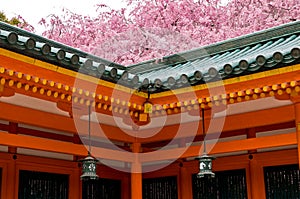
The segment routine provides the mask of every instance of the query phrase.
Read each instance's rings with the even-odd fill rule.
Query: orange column
[[[296,128],[297,138],[298,152],[298,156],[299,170],[300,168],[300,102],[298,99],[297,102],[294,103],[295,111],[295,118]]]
[[[10,199],[17,199],[18,197],[18,192],[17,185],[18,187],[16,180],[17,180],[16,167],[16,163],[14,159],[12,157],[12,159],[8,164],[6,179],[6,197]]]
[[[247,135],[247,139],[254,138],[256,138],[256,132],[255,128],[250,128],[252,129],[246,129]],[[248,153],[250,154],[255,153],[258,151],[256,150],[249,150]]]
[[[7,198],[18,198],[18,185],[16,181],[18,177],[16,173],[16,161],[14,157],[16,157],[15,155],[17,152],[17,148],[15,147],[8,147],[8,153],[12,154],[11,155],[11,160],[8,167],[7,172],[6,184],[7,192]],[[18,125],[17,123],[9,122],[9,133],[12,134],[17,134],[18,129]]]
[[[264,177],[262,165],[261,167],[259,163],[256,159],[256,157],[254,154],[252,160],[250,160],[250,166],[249,164],[250,172],[249,170],[250,175],[250,179],[251,199],[266,199],[265,194]]]
[[[81,171],[80,171],[79,167],[76,167],[71,169],[73,169],[72,175],[71,173],[70,177],[70,181],[69,186],[70,184],[69,191],[69,198],[72,199],[80,199],[82,195],[81,188],[82,188],[80,180]]]
[[[133,143],[132,146],[132,152],[136,154],[134,162],[132,162],[131,169],[131,199],[142,199],[142,167],[140,162],[138,158],[138,153],[140,152],[141,148],[141,144],[139,143]]]
[[[9,130],[8,132],[12,134],[18,134],[18,125],[17,123],[9,122]],[[17,149],[18,148],[14,147],[9,146],[8,148],[8,152],[12,154],[16,154],[17,153]]]
[[[192,175],[188,168],[185,167],[184,163],[180,163],[180,193],[181,199],[192,199],[193,195],[192,194],[192,181],[191,177]]]
[[[191,169],[187,168],[184,161],[179,163],[180,170],[179,171],[179,183],[180,199],[191,199],[193,198],[192,189],[192,176]],[[183,139],[180,139],[179,147],[186,147],[186,144],[187,142],[185,138],[181,138]],[[184,158],[183,160],[185,160]]]

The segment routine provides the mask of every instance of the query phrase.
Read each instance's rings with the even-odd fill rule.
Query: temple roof
[[[124,66],[101,58],[60,43],[56,42],[7,24],[0,22],[0,47],[31,57],[57,65],[70,70],[76,71],[111,82],[121,84],[127,87],[143,89],[150,87],[150,92],[158,92],[185,87],[186,86],[203,84],[207,82],[216,81],[233,77],[241,76],[286,66],[288,64],[295,64],[300,62],[300,22],[296,21],[269,29],[206,46],[196,49],[164,57],[160,60],[152,60],[128,66]]]

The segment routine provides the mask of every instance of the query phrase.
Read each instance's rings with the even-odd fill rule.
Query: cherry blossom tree
[[[225,5],[219,0],[126,0],[128,7],[118,10],[112,9],[104,4],[97,5],[98,16],[93,18],[89,16],[84,16],[65,10],[63,15],[59,16],[54,14],[44,19],[39,22],[45,26],[44,36],[91,53],[112,61],[125,65],[132,64],[151,59],[160,58],[164,56],[188,50],[238,36],[261,30],[300,19],[300,5],[299,0],[232,0]]]
[[[32,32],[34,31],[34,27],[27,22],[23,17],[19,15],[11,18],[9,19],[4,12],[1,11],[0,14],[0,21],[7,23],[11,25],[16,26],[21,28]]]

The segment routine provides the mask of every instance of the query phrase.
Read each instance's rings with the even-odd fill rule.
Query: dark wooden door
[[[300,173],[298,165],[284,165],[286,166],[281,166],[265,167],[264,170],[265,185],[266,195],[266,199],[300,199]]]
[[[91,180],[83,181],[82,192],[82,199],[121,199],[121,180],[116,180],[100,178],[96,180]]]
[[[143,179],[143,199],[178,199],[177,178],[176,176],[172,176],[170,177],[153,178],[147,179]]]
[[[215,178],[207,177],[201,178],[197,178],[197,174],[193,174],[192,179],[193,199],[247,199],[246,171],[243,169],[241,170],[237,170],[217,172],[215,174]]]
[[[19,173],[19,191],[18,198],[21,199],[68,199],[69,181],[69,176],[67,175],[50,173],[22,170]]]

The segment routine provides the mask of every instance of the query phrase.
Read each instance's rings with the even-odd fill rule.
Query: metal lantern
[[[88,113],[88,125],[89,145],[88,156],[80,161],[82,162],[82,175],[80,176],[81,180],[94,180],[99,178],[97,174],[96,173],[96,169],[98,160],[91,156],[91,138],[90,125],[91,117],[90,119],[91,111],[91,106],[89,106]]]
[[[153,104],[148,100],[143,104],[144,106],[144,113],[148,113],[146,114],[151,113],[152,113],[153,109]]]
[[[147,114],[152,113],[153,109],[153,105],[150,101],[150,94],[149,87],[154,85],[148,85],[147,90],[147,98],[143,105],[144,107],[144,113]]]
[[[90,180],[88,179],[95,180],[99,178],[99,177],[96,173],[96,169],[98,160],[89,155],[87,157],[82,160],[81,159],[82,165],[82,175],[80,176],[81,180]]]
[[[205,175],[213,177],[215,177],[215,173],[212,172],[212,160],[216,158],[206,155],[208,154],[204,154],[198,158],[199,160],[199,170],[200,170],[198,174],[197,175],[198,178],[201,178],[205,176]]]
[[[203,178],[205,176],[215,177],[215,173],[212,172],[212,160],[215,159],[214,157],[210,156],[207,155],[206,150],[206,143],[205,136],[206,134],[205,130],[204,113],[204,109],[202,109],[202,127],[204,140],[203,141],[203,146],[204,150],[202,155],[196,159],[200,160],[199,161],[199,173],[197,175],[198,178]]]

